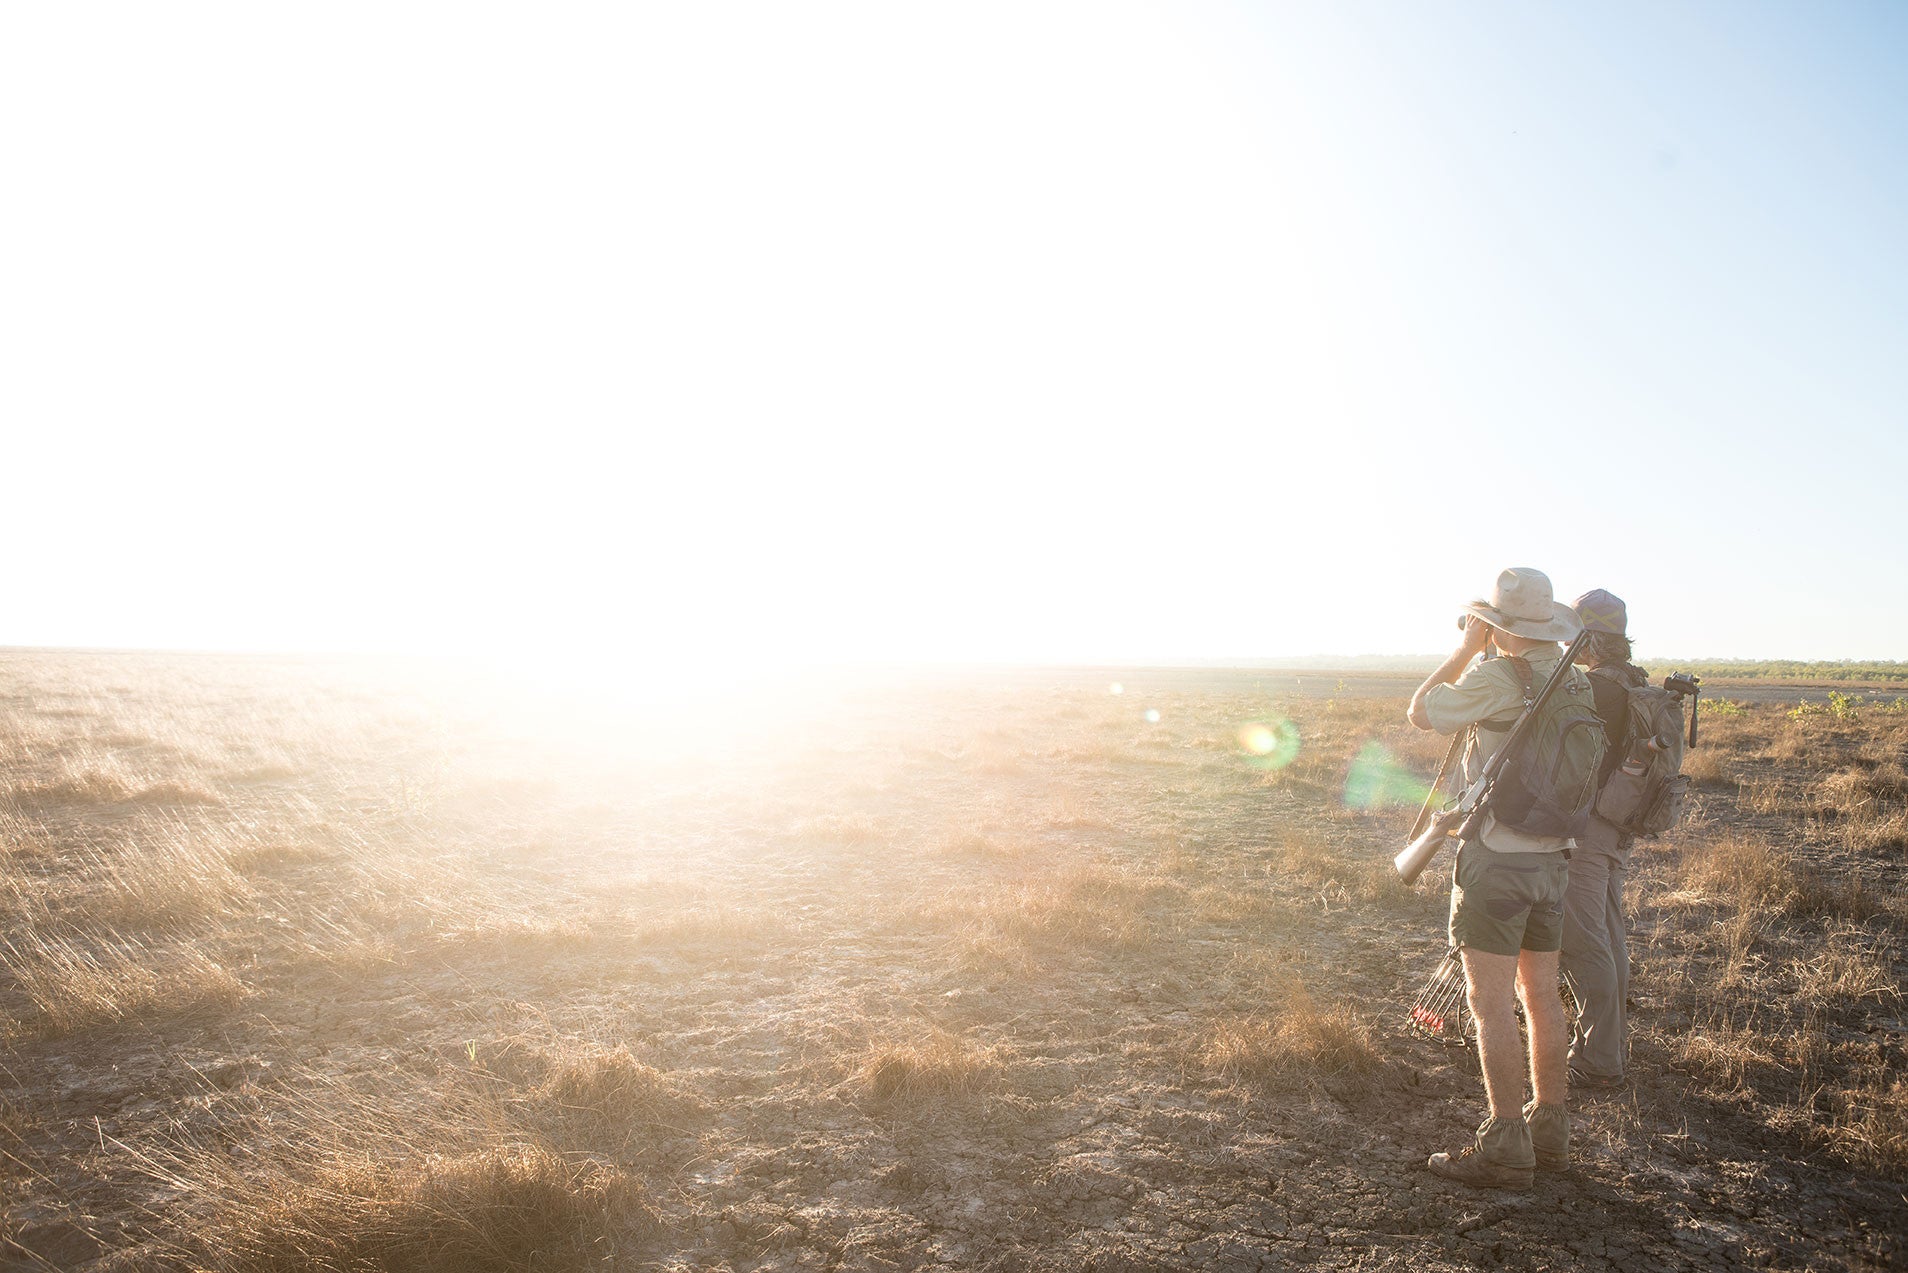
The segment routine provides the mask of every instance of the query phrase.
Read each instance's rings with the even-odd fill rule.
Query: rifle
[[[1466,738],[1465,732],[1461,730],[1453,735],[1423,805],[1407,837],[1408,842],[1415,841],[1428,824],[1440,802],[1440,794],[1444,789],[1446,778],[1461,752]]]
[[[1537,714],[1571,668],[1574,657],[1588,636],[1582,631],[1566,649],[1555,671],[1525,706],[1502,746],[1491,756],[1477,780],[1461,794],[1456,804],[1433,815],[1427,828],[1394,857],[1394,867],[1405,884],[1413,884],[1450,837],[1462,842],[1477,835],[1497,778],[1523,740]]]

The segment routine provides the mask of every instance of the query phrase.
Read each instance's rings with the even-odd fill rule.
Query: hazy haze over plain
[[[0,643],[259,648],[541,648],[699,662],[745,657],[1102,660],[1438,650],[1458,605],[1509,563],[1545,567],[1565,597],[1597,585],[1625,594],[1646,653],[1778,657],[1903,657],[1908,390],[1908,10],[1888,5],[1080,5],[12,6],[0,18],[0,338],[13,586]]]

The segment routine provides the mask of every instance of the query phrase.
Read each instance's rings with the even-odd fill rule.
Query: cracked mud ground
[[[723,1269],[1798,1268],[1899,1266],[1908,1219],[1901,1175],[1772,1106],[1752,1067],[1732,1086],[1689,1064],[1695,962],[1652,898],[1670,889],[1678,843],[1640,850],[1632,920],[1636,1010],[1630,1087],[1574,1099],[1575,1163],[1523,1193],[1480,1193],[1430,1177],[1424,1156],[1465,1143],[1483,1102],[1470,1057],[1405,1032],[1404,1005],[1442,953],[1443,877],[1407,891],[1387,867],[1442,747],[1402,726],[1402,702],[1326,679],[1126,672],[995,674],[819,691],[777,706],[733,705],[692,729],[588,706],[571,716],[472,707],[441,689],[397,692],[350,669],[213,664],[100,668],[67,663],[10,667],[13,794],[0,1145],[10,1268],[404,1268],[297,1228],[297,1199],[353,1155],[420,1168],[497,1145],[547,1147],[575,1187],[614,1176],[628,1188],[601,1207],[481,1267]],[[24,934],[81,946],[135,940],[158,963],[190,950],[230,975],[218,992],[65,1007]],[[1885,988],[1830,1014],[1828,1039],[1900,1075],[1900,997]],[[184,845],[226,892],[198,910],[110,864]],[[1730,834],[1734,798],[1705,788],[1688,837]],[[1297,754],[1256,755],[1242,727],[1295,727]],[[1890,902],[1863,922],[1890,942],[1901,920]]]

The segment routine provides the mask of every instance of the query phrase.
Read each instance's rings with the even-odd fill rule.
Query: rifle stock
[[[1454,808],[1438,812],[1431,818],[1429,827],[1394,857],[1394,868],[1406,885],[1414,884],[1466,816],[1462,810]]]

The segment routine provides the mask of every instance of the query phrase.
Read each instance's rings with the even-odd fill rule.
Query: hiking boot
[[[1437,1175],[1476,1187],[1527,1188],[1531,1185],[1534,1159],[1530,1132],[1523,1119],[1486,1118],[1478,1129],[1474,1143],[1455,1153],[1435,1153],[1427,1161],[1427,1167]]]
[[[1568,1080],[1571,1087],[1592,1090],[1607,1090],[1621,1086],[1624,1080],[1622,1075],[1609,1076],[1592,1074],[1573,1065],[1568,1070]]]
[[[1536,1168],[1543,1170],[1565,1170],[1568,1165],[1570,1141],[1570,1129],[1567,1111],[1562,1106],[1540,1105],[1533,1100],[1523,1108],[1522,1112],[1530,1136]]]

